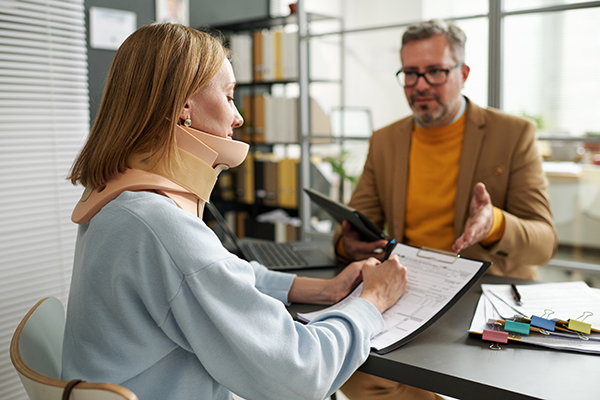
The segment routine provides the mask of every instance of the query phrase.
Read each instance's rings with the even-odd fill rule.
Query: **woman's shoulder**
[[[106,225],[114,225],[118,226],[116,234],[139,238],[162,248],[170,254],[176,264],[185,266],[192,262],[199,262],[201,258],[204,264],[232,256],[222,245],[215,233],[207,226],[203,220],[178,207],[171,199],[155,193],[147,192],[131,192],[125,191],[106,206],[91,222],[98,217],[102,217],[103,222],[99,221],[107,231],[115,230]]]

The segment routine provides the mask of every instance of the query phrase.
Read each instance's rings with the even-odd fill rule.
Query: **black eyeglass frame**
[[[414,84],[410,85],[405,85],[399,77],[399,73],[400,74],[404,72],[406,75],[406,71],[402,68],[396,72],[396,79],[402,88],[411,88],[415,87],[418,83],[419,78],[423,78],[430,86],[443,86],[447,81],[448,76],[451,71],[463,65],[463,63],[458,63],[451,67],[446,69],[440,68],[435,68],[421,73],[414,71],[409,71],[409,73],[416,74],[417,77]],[[433,71],[441,71],[445,73],[445,78],[443,82],[439,83],[432,83],[427,79],[426,74],[430,73]]]

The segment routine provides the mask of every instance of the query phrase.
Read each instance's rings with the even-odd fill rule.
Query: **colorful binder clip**
[[[510,320],[506,320],[504,325],[504,329],[507,331],[517,333],[524,335],[529,335],[530,331],[530,325],[526,323]]]
[[[556,322],[547,318],[555,312],[551,311],[553,310],[545,309],[544,314],[540,317],[532,315],[530,325],[548,331],[555,331]]]
[[[506,344],[508,341],[508,332],[500,331],[500,327],[502,324],[495,320],[488,320],[488,324],[492,324],[492,329],[488,330],[487,328],[483,330],[482,340],[493,342],[489,347],[490,349],[495,350],[501,350],[500,343]],[[496,326],[499,330],[493,330]]]
[[[585,311],[581,316],[576,319],[569,319],[567,328],[572,331],[579,332],[585,334],[591,334],[591,324],[583,322],[586,318],[593,315],[593,312]]]

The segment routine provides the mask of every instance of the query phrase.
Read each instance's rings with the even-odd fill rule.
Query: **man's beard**
[[[450,108],[446,104],[442,103],[441,99],[439,95],[435,93],[423,92],[416,92],[410,96],[410,105],[417,118],[422,124],[427,125],[433,124],[447,117],[448,113],[450,112]],[[428,105],[416,106],[415,105],[416,98],[422,96],[429,96],[433,97],[440,107],[436,109],[432,111]]]

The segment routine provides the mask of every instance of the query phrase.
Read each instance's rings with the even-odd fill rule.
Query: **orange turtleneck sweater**
[[[423,246],[450,251],[455,240],[454,227],[456,186],[466,118],[466,113],[449,125],[437,128],[423,128],[415,124],[411,145],[406,205],[405,228],[404,242],[416,246]],[[501,210],[494,207],[494,223],[490,231],[481,243],[485,246],[490,245],[501,238],[504,231],[504,218]]]

